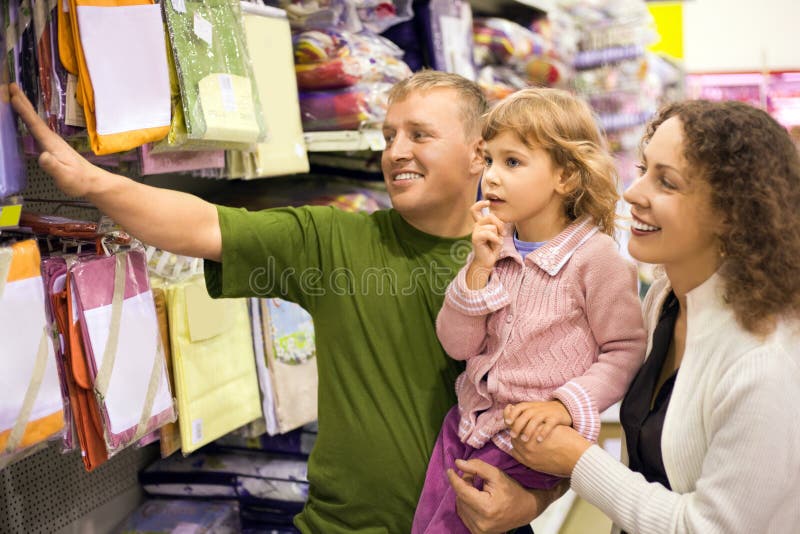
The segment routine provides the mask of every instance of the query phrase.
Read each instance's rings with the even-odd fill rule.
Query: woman
[[[633,216],[629,251],[637,260],[663,265],[663,276],[657,279],[643,302],[648,337],[647,358],[622,403],[621,414],[627,467],[568,427],[558,426],[544,442],[514,440],[515,458],[534,469],[571,478],[571,488],[610,516],[617,529],[629,533],[788,533],[800,530],[800,340],[797,329],[800,312],[800,211],[800,159],[787,132],[764,112],[741,103],[692,101],[666,106],[653,121],[645,137],[642,175],[625,194]]]

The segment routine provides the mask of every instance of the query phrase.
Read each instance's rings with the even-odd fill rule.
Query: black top
[[[677,370],[664,382],[656,396],[651,410],[651,403],[674,333],[679,307],[674,293],[670,292],[662,308],[658,323],[654,331],[651,352],[635,377],[621,405],[620,418],[625,435],[630,468],[634,471],[641,473],[647,481],[661,483],[666,489],[671,489],[665,470],[662,457],[661,442],[663,424],[677,374]]]

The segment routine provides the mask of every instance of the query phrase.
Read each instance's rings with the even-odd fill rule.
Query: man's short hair
[[[456,74],[426,69],[415,73],[410,77],[395,84],[390,91],[388,97],[389,104],[403,100],[415,92],[424,92],[436,89],[451,89],[457,92],[459,96],[465,135],[469,137],[481,135],[481,118],[488,108],[488,104],[484,95],[476,83],[462,76]]]

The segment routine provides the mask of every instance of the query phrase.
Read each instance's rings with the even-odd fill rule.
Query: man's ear
[[[477,140],[473,141],[470,158],[470,176],[482,175],[484,164],[484,154],[486,143],[482,138],[478,138]]]

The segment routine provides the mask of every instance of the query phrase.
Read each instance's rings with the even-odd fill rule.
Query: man
[[[430,455],[445,412],[455,403],[453,383],[461,368],[442,351],[433,326],[447,285],[466,259],[472,223],[469,207],[473,204],[483,166],[483,145],[480,135],[480,117],[487,105],[476,84],[455,75],[426,70],[393,87],[383,131],[387,145],[382,158],[384,178],[395,209],[368,214],[350,214],[328,207],[285,208],[255,212],[216,206],[184,193],[150,187],[91,165],[45,126],[17,87],[11,86],[12,103],[43,149],[40,164],[66,194],[84,196],[141,241],[180,254],[205,258],[206,283],[212,297],[277,296],[302,304],[314,317],[319,373],[319,435],[309,461],[309,500],[294,522],[304,533],[408,533]],[[530,521],[543,502],[540,495],[527,492],[489,466],[470,466],[466,481],[476,474],[487,480],[481,493],[456,476],[452,481],[465,500],[458,503],[461,516],[474,532],[507,530]]]

